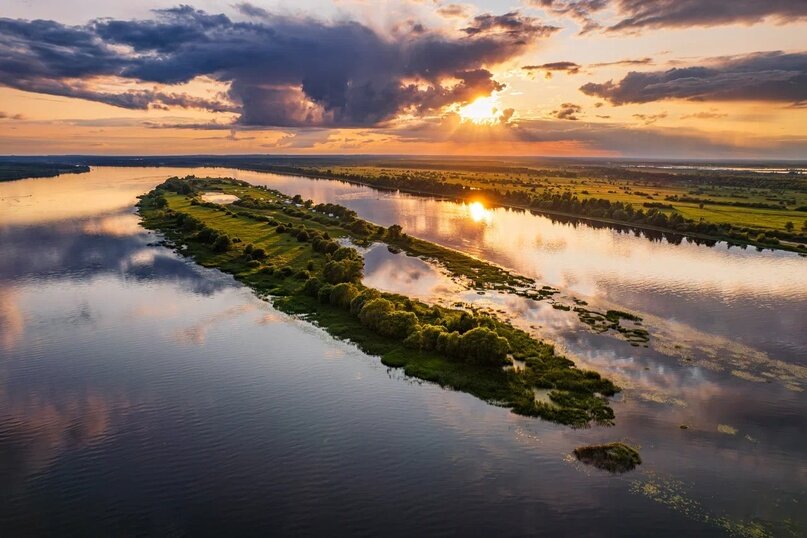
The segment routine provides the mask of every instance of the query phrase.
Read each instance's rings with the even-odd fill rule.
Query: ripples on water
[[[504,296],[484,297],[554,337],[582,363],[617,376],[627,389],[615,401],[616,427],[574,430],[514,415],[468,396],[413,381],[305,323],[281,315],[224,274],[199,268],[154,244],[130,210],[136,196],[173,174],[235,175],[319,200],[339,201],[378,223],[402,222],[408,232],[476,253],[596,302],[620,304],[720,339],[731,337],[754,351],[795,365],[805,358],[805,260],[787,254],[657,243],[603,229],[553,223],[545,218],[496,209],[475,222],[464,205],[420,199],[331,182],[220,170],[97,169],[86,175],[0,184],[0,529],[3,535],[64,534],[417,534],[700,535],[733,529],[735,534],[749,534],[755,520],[780,535],[805,529],[805,396],[778,382],[753,382],[708,365],[675,360],[660,350],[633,348],[612,338],[579,330],[572,315]],[[368,278],[437,298],[457,291],[421,260],[390,263],[389,252],[368,252]],[[645,463],[635,472],[615,478],[566,460],[574,445],[617,439],[639,444]]]

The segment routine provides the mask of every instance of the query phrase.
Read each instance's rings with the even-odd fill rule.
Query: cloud
[[[681,119],[718,119],[723,118],[729,115],[725,113],[721,113],[714,111],[703,111],[701,112],[683,115],[682,114]]]
[[[803,137],[764,136],[751,132],[738,137],[736,132],[708,132],[690,128],[651,125],[643,126],[605,121],[590,122],[554,119],[519,119],[503,125],[479,126],[448,115],[441,119],[425,120],[406,128],[383,130],[400,143],[429,144],[453,143],[457,147],[463,148],[471,144],[484,147],[484,142],[497,143],[500,151],[521,151],[524,155],[555,154],[557,149],[576,155],[584,154],[617,155],[627,157],[660,158],[755,158],[776,156],[785,159],[797,159],[804,155],[805,141]]]
[[[633,30],[647,28],[708,26],[731,24],[755,24],[769,18],[780,23],[792,22],[807,18],[807,8],[803,0],[617,0],[618,13],[624,18],[615,24],[609,27],[609,31]]]
[[[247,17],[262,18],[270,18],[270,13],[266,10],[260,7],[247,2],[243,2],[234,5],[234,7],[238,12]]]
[[[668,115],[667,112],[662,112],[658,114],[633,114],[632,116],[637,119],[641,121],[646,125],[652,124],[662,119],[666,119]]]
[[[600,24],[593,18],[594,13],[598,12],[604,8],[609,4],[609,0],[531,0],[530,3],[551,13],[561,15],[568,16],[580,22],[582,26],[581,32],[586,33],[600,28]]]
[[[589,83],[579,88],[583,93],[605,99],[616,105],[631,103],[643,103],[669,99],[678,99],[698,101],[761,101],[787,103],[799,103],[807,101],[807,53],[760,52],[744,56],[715,58],[705,62],[708,66],[698,66],[643,73],[631,72],[618,82]]]
[[[577,115],[582,112],[582,106],[571,103],[563,103],[559,109],[551,113],[552,116],[558,119],[565,120],[571,120],[575,121],[579,119]]]
[[[678,28],[698,26],[711,26],[731,24],[755,24],[769,19],[778,23],[790,23],[807,19],[807,9],[803,0],[595,0],[531,0],[531,4],[555,14],[569,16],[579,21],[583,26],[582,31],[587,32],[603,27],[610,32],[633,32],[650,28]],[[608,27],[594,17],[610,10],[616,14],[616,21]]]
[[[551,78],[553,72],[559,71],[560,72],[565,72],[568,74],[578,74],[581,66],[576,63],[568,61],[562,61],[558,62],[554,62],[537,65],[529,65],[521,67],[523,70],[532,71],[540,70],[545,71],[546,78]]]
[[[453,17],[458,18],[463,18],[468,17],[471,11],[471,7],[465,4],[459,4],[453,3],[438,7],[436,11],[439,14],[444,17],[451,18]]]
[[[559,27],[544,24],[537,18],[520,15],[516,10],[502,15],[485,14],[474,17],[469,26],[462,30],[468,35],[493,34],[505,35],[521,43],[526,43],[540,37],[547,37],[558,31]]]
[[[518,57],[528,45],[558,30],[517,12],[476,16],[460,35],[447,35],[422,28],[387,37],[360,23],[345,20],[329,23],[309,18],[277,16],[243,2],[237,9],[252,20],[238,23],[221,14],[211,14],[185,6],[155,11],[154,18],[145,20],[98,19],[81,26],[68,26],[52,21],[0,20],[0,84],[26,91],[86,99],[131,109],[179,107],[238,113],[238,124],[287,127],[355,127],[379,125],[405,113],[424,114],[501,89],[487,68]],[[204,75],[229,87],[224,97],[206,99],[165,90],[167,86],[186,83]],[[129,89],[122,91],[102,90],[98,80],[155,85],[152,89]]]
[[[589,67],[593,68],[615,66],[623,66],[630,65],[628,66],[639,65],[648,65],[653,63],[652,59],[648,57],[637,59],[623,59],[615,61],[590,64]]]

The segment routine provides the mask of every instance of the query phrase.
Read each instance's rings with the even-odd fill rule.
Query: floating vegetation
[[[642,463],[640,456],[637,450],[630,446],[620,442],[609,443],[609,444],[585,446],[576,448],[573,453],[578,460],[588,465],[614,473],[623,473],[632,470],[638,465]]]
[[[730,435],[736,435],[738,432],[738,430],[730,425],[720,424],[717,427],[717,431],[723,434]]]
[[[725,515],[717,515],[710,513],[697,501],[689,495],[683,483],[673,479],[665,478],[653,472],[647,472],[646,478],[632,481],[629,489],[633,493],[642,495],[671,509],[695,521],[713,525],[721,529],[730,536],[735,536],[739,538],[765,538],[778,535],[795,536],[799,535],[788,522],[778,522],[776,530],[770,523],[764,522],[738,520]]]
[[[642,318],[634,314],[617,310],[608,310],[605,314],[576,305],[573,309],[578,315],[580,321],[589,326],[594,332],[603,333],[612,330],[617,332],[624,336],[629,343],[634,346],[646,346],[649,341],[649,332],[641,326]],[[633,322],[633,327],[627,327],[622,324],[622,320]]]

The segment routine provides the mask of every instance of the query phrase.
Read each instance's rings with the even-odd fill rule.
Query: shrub
[[[250,243],[251,244],[247,244],[244,249],[245,254],[252,254],[254,247],[254,245]]]
[[[360,255],[356,249],[349,247],[343,246],[338,248],[334,253],[333,251],[332,260],[339,261],[347,259],[359,259]]]
[[[232,243],[230,239],[227,235],[219,235],[213,243],[212,247],[215,252],[224,252],[228,251],[231,247]]]
[[[205,227],[196,234],[196,239],[203,242],[207,243],[211,243],[217,239],[219,235],[216,231],[210,228]]]
[[[360,311],[367,302],[380,297],[380,291],[370,288],[366,288],[357,295],[350,303],[350,311],[354,316],[358,316]]]
[[[331,260],[327,262],[323,270],[323,275],[326,281],[332,284],[337,284],[343,282],[356,282],[361,279],[363,272],[363,259],[358,259],[349,258],[338,261]]]
[[[422,340],[422,329],[416,329],[407,336],[403,342],[404,346],[413,349],[423,349]]]
[[[400,238],[402,234],[402,228],[399,224],[394,224],[389,227],[387,231],[387,235],[391,240],[395,240]]]
[[[300,270],[294,275],[296,279],[301,280],[306,280],[310,277],[310,273],[306,270]]]
[[[383,317],[394,310],[394,305],[389,300],[381,298],[375,298],[367,302],[361,309],[358,314],[359,319],[362,324],[375,331],[377,331]]]
[[[330,297],[333,286],[327,283],[322,285],[318,291],[318,299],[320,303],[324,304],[328,304],[330,301]]]
[[[464,361],[488,366],[507,364],[507,354],[510,349],[509,343],[506,338],[499,336],[496,332],[484,327],[477,327],[470,330],[461,336],[459,340],[458,354]]]
[[[450,356],[454,356],[458,355],[460,335],[456,330],[451,332],[442,332],[438,334],[436,349],[437,351]]]
[[[294,271],[293,270],[292,268],[288,266],[283,266],[279,271],[280,276],[286,278],[292,275]]]
[[[422,348],[428,350],[436,350],[438,339],[440,335],[447,332],[445,327],[438,325],[423,325],[420,330],[421,338],[420,344]]]
[[[254,248],[251,254],[253,258],[258,259],[264,259],[268,256],[267,255],[266,251],[262,248]]]
[[[356,220],[350,227],[351,231],[358,235],[367,236],[373,231],[370,225],[362,220]]]
[[[307,295],[313,297],[318,297],[318,293],[322,285],[321,281],[315,277],[310,277],[305,283],[303,288],[303,292]]]
[[[354,298],[359,295],[359,291],[353,284],[347,283],[341,283],[333,286],[330,296],[330,304],[341,307],[346,309],[350,308],[351,303]]]
[[[418,325],[418,319],[414,313],[400,310],[396,310],[394,304],[387,300],[382,298],[378,298],[370,301],[362,308],[359,314],[360,321],[366,326],[382,335],[402,340],[415,331]]]

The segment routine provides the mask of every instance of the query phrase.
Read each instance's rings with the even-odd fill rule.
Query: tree
[[[793,222],[789,221],[785,223],[785,230],[792,233],[795,228],[795,226]]]
[[[350,307],[351,302],[359,293],[358,289],[352,284],[344,282],[334,286],[330,295],[330,304],[347,309]]]
[[[323,275],[326,281],[332,284],[336,284],[344,282],[357,282],[361,279],[363,272],[363,259],[358,259],[349,258],[338,261],[334,260],[328,261],[323,269]]]
[[[388,313],[394,311],[394,305],[389,300],[381,298],[377,298],[369,301],[362,307],[358,315],[360,322],[372,330],[377,331],[383,317]]]
[[[391,240],[396,240],[400,238],[402,234],[402,228],[399,224],[394,224],[389,226],[387,234]]]
[[[402,340],[406,338],[411,333],[417,329],[418,323],[418,317],[412,312],[400,310],[394,310],[383,315],[378,326],[378,332],[382,335]]]
[[[463,360],[477,364],[493,366],[499,366],[507,363],[506,358],[510,348],[509,343],[506,338],[501,337],[494,331],[484,327],[478,327],[468,331],[460,337],[458,353]]]
[[[219,235],[213,243],[212,247],[215,252],[226,252],[231,248],[232,244],[231,239],[226,235]]]

